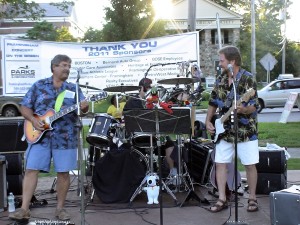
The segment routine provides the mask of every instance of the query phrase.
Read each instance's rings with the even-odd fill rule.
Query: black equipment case
[[[300,194],[281,191],[276,191],[278,192],[271,192],[269,196],[270,200],[270,209],[271,225],[299,225],[300,223]]]

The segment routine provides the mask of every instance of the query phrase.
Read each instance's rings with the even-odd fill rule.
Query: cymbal
[[[126,86],[122,85],[120,86],[114,86],[105,88],[102,90],[109,92],[123,92],[130,91],[134,91],[139,89],[139,86]]]
[[[81,87],[86,88],[94,90],[103,90],[95,87],[94,87],[86,85],[80,84],[78,85]]]
[[[184,84],[188,84],[196,82],[193,80],[195,79],[189,78],[184,78],[184,77],[182,78],[179,77],[175,78],[165,79],[157,81],[157,83],[162,84],[169,84],[173,85]]]

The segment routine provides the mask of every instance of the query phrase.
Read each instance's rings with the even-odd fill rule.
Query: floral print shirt
[[[59,90],[56,90],[53,85],[53,78],[49,77],[38,81],[33,84],[24,97],[20,104],[33,110],[34,113],[40,116],[48,115],[53,116],[49,109],[53,109],[54,110],[57,97],[62,92],[66,90],[68,91],[68,95],[66,91],[60,111],[76,105],[76,85],[72,83],[65,81],[62,85]],[[51,145],[51,148],[56,149],[73,149],[77,148],[77,129],[76,125],[78,117],[77,114],[77,109],[57,119],[52,122],[52,130],[47,130],[38,141],[37,143],[47,146]],[[80,101],[84,100],[84,95],[79,87],[79,97]]]
[[[215,85],[211,93],[209,101],[209,105],[219,108],[220,117],[227,113],[230,109],[230,111],[234,112],[234,95],[231,91],[233,83],[229,86],[228,78],[227,74],[222,74],[217,77]],[[238,86],[236,87],[237,93],[237,102],[242,97],[241,103],[245,106],[253,105],[258,109],[257,85],[252,74],[248,72],[241,68],[237,76],[237,81],[233,82]],[[250,114],[237,114],[238,122],[238,138],[237,142],[243,142],[250,141],[258,139],[257,126],[257,110]],[[221,136],[225,141],[233,143],[235,138],[234,125],[231,121],[231,117],[230,114],[226,120],[225,120],[223,125],[225,129],[225,132]]]

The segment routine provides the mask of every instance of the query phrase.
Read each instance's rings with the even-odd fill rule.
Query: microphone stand
[[[236,78],[234,81],[233,71],[230,71],[232,76],[233,81],[232,86],[233,84],[234,96],[234,130],[235,134],[234,141],[235,154],[234,165],[234,174],[235,192],[235,221],[228,221],[223,225],[249,225],[245,222],[241,221],[238,220],[238,196],[237,192],[238,188],[238,181],[237,183],[238,178],[237,161],[237,149],[238,131],[238,127],[237,108],[237,101],[236,82]]]
[[[84,167],[83,162],[82,145],[83,147],[82,138],[82,132],[81,134],[82,126],[82,122],[80,118],[80,108],[79,89],[79,82],[81,69],[78,69],[77,72],[78,72],[77,76],[76,85],[76,94],[77,114],[77,121],[76,125],[77,131],[78,153],[79,162],[79,172],[78,170],[80,177],[79,175],[78,184],[81,186],[79,187],[78,188],[78,194],[81,198],[81,210],[80,208],[81,214],[81,225],[84,225],[85,218],[84,211],[84,203],[85,195],[83,183],[84,181],[83,169]]]

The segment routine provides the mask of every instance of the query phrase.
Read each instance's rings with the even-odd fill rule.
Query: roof
[[[65,11],[61,10],[56,6],[52,5],[49,3],[39,3],[40,8],[45,10],[45,16],[43,17],[67,17],[71,16],[72,10],[73,10],[73,6],[68,6],[68,8],[65,13]],[[24,16],[24,14],[21,14],[16,17],[17,18],[23,18]]]

